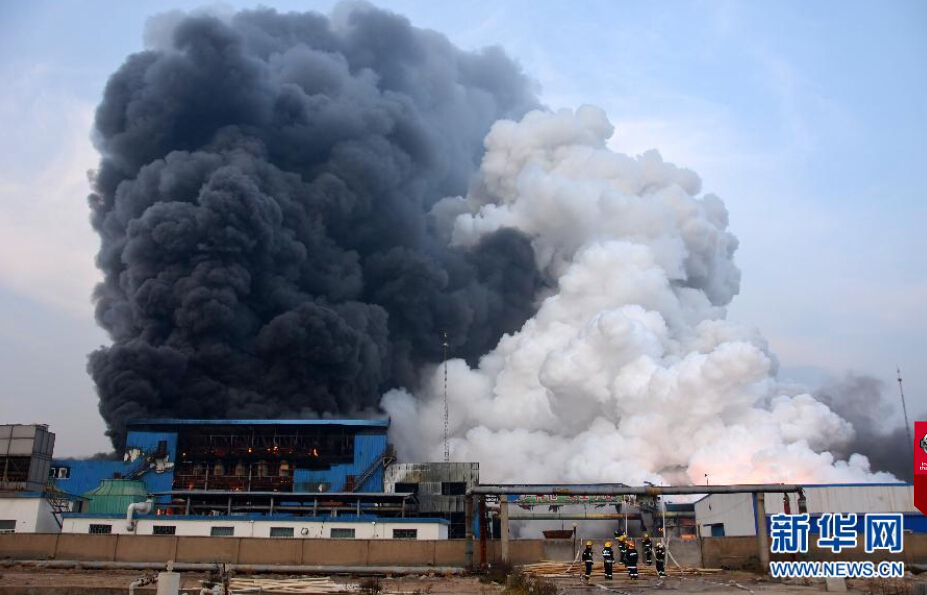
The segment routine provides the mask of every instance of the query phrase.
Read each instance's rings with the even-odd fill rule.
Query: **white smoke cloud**
[[[454,460],[480,461],[483,481],[684,482],[701,482],[706,472],[716,483],[762,481],[860,481],[890,479],[890,474],[872,474],[865,456],[838,462],[828,450],[844,448],[853,438],[853,427],[815,398],[776,384],[776,363],[763,337],[726,319],[726,305],[739,290],[740,273],[732,260],[738,241],[727,229],[729,217],[722,201],[712,194],[701,195],[701,181],[695,173],[664,162],[655,150],[633,158],[605,148],[613,129],[601,109],[585,105],[575,112],[529,113],[520,122],[498,121],[487,137],[479,179],[467,197],[449,197],[436,205],[431,215],[448,240],[465,246],[502,227],[517,228],[530,236],[538,264],[554,288],[519,332],[507,336],[472,369],[462,359],[448,361],[451,452]],[[381,404],[393,419],[393,439],[404,459],[439,461],[443,450],[443,368],[427,369],[418,395],[395,389],[384,396]]]

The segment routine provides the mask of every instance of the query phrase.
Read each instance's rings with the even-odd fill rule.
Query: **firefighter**
[[[655,554],[656,568],[660,577],[666,577],[665,568],[666,551],[663,542],[659,542],[656,547]]]
[[[627,559],[626,563],[630,579],[638,579],[638,553],[635,548],[634,540],[628,540]]]
[[[623,565],[627,565],[627,548],[628,540],[626,534],[622,533],[617,538],[618,545],[620,556],[620,560]]]
[[[652,541],[647,532],[644,532],[642,539],[642,547],[644,554],[645,562],[648,566],[652,564],[653,560],[653,545]]]
[[[612,547],[612,542],[606,541],[602,553],[604,564],[604,574],[606,580],[612,580],[613,576],[614,554]]]
[[[581,558],[585,565],[585,572],[583,575],[583,579],[585,582],[589,582],[591,576],[594,558],[593,549],[592,551],[593,541],[586,541],[584,550]]]

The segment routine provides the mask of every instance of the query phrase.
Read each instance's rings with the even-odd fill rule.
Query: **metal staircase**
[[[368,479],[375,473],[380,466],[384,468],[396,460],[395,451],[392,445],[387,445],[387,448],[381,453],[379,457],[372,462],[364,472],[355,479],[354,484],[351,489],[352,492],[359,492]]]
[[[59,528],[62,528],[62,514],[71,511],[71,501],[70,499],[51,489],[46,490],[44,495],[45,499],[49,504],[53,513],[53,517]]]
[[[139,458],[139,463],[131,470],[124,475],[125,479],[137,479],[146,473],[150,469],[157,457],[158,452],[153,452],[149,453],[143,453]]]

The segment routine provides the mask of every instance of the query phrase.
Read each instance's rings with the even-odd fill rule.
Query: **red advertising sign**
[[[915,428],[914,461],[914,497],[915,505],[923,514],[927,515],[927,421],[915,421]]]

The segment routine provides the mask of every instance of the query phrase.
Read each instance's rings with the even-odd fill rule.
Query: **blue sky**
[[[742,242],[736,259],[743,272],[742,290],[731,306],[730,317],[761,330],[781,360],[783,378],[811,382],[852,371],[885,379],[889,396],[895,400],[894,368],[903,367],[910,412],[927,410],[927,260],[924,141],[927,128],[927,2],[585,2],[578,5],[538,1],[449,3],[390,1],[377,4],[408,16],[415,25],[439,30],[464,49],[501,44],[540,85],[542,100],[553,109],[592,103],[604,107],[617,129],[610,146],[632,154],[656,147],[666,159],[699,172],[705,191],[717,193],[729,207],[732,229]],[[164,2],[136,3],[94,0],[80,3],[38,2],[0,4],[0,150],[0,358],[2,422],[50,422],[62,454],[85,454],[107,448],[93,387],[84,370],[87,352],[108,340],[93,322],[89,294],[98,276],[92,264],[97,242],[88,225],[86,172],[97,160],[89,137],[93,111],[108,77],[128,53],[142,49],[147,16],[175,8],[192,9],[202,3]],[[274,2],[276,9],[329,11],[333,2]],[[253,6],[232,1],[218,11]]]

